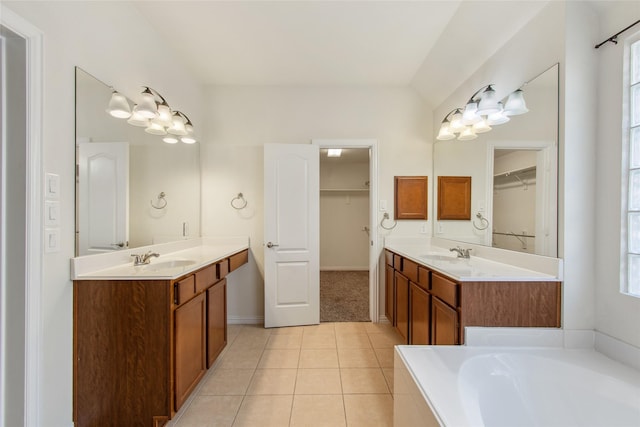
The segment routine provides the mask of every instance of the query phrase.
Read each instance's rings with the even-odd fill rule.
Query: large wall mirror
[[[146,133],[143,128],[130,125],[126,120],[114,118],[106,112],[112,92],[111,88],[80,68],[76,68],[76,256],[95,254],[200,236],[200,165],[198,144],[168,144],[163,142],[162,137]]]
[[[471,176],[471,220],[434,220],[434,236],[470,243],[486,245],[504,249],[556,257],[558,242],[557,184],[558,180],[558,64],[528,82],[522,87],[529,113],[511,117],[509,122],[498,126],[470,141],[448,140],[435,142],[434,147],[434,182],[441,176]],[[433,200],[438,200],[436,187]]]

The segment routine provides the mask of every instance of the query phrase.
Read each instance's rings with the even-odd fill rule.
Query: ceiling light
[[[487,124],[492,125],[498,125],[506,123],[511,119],[509,117],[503,114],[502,104],[500,101],[498,104],[500,108],[500,110],[499,111],[488,115],[486,120]]]
[[[141,93],[142,99],[134,108],[134,112],[138,113],[141,116],[150,119],[157,117],[158,113],[157,104],[154,96],[149,87],[145,87],[145,90]]]
[[[155,135],[166,135],[167,133],[165,127],[160,124],[155,122],[156,121],[151,121],[148,126],[145,130],[145,132]]]
[[[467,126],[460,134],[458,137],[458,140],[464,141],[468,140],[472,140],[476,138],[477,138],[477,136],[474,131],[472,127],[473,126]]]
[[[341,157],[342,148],[341,150],[340,148],[334,149],[336,148],[332,149],[330,148],[329,150],[328,148],[327,156],[330,157]]]
[[[185,125],[185,121],[182,114],[178,111],[175,111],[172,118],[172,124],[167,130],[168,133],[175,135],[182,136],[187,135],[187,131]]]
[[[164,142],[170,144],[177,144],[179,141],[177,137],[170,135],[168,135],[163,138],[163,140]]]
[[[107,112],[112,116],[118,118],[127,118],[131,117],[131,110],[128,101],[125,96],[114,90],[113,91],[108,107]]]
[[[476,134],[487,132],[493,129],[490,127],[485,119],[483,119],[477,123],[473,124],[473,129]]]
[[[455,134],[450,130],[449,122],[448,120],[444,122],[443,122],[440,128],[438,136],[436,138],[439,140],[449,140],[455,138]]]
[[[193,144],[197,142],[197,141],[193,136],[189,135],[185,136],[182,136],[180,139],[183,143],[188,144]]]
[[[131,116],[126,122],[134,126],[145,127],[149,126],[149,119],[144,117],[137,112],[136,113],[135,108],[134,106],[134,110]]]
[[[474,124],[482,120],[482,117],[477,113],[478,107],[478,103],[472,100],[470,100],[466,105],[462,117],[462,124],[469,125]]]
[[[482,115],[486,115],[494,113],[500,111],[498,104],[498,100],[494,88],[489,84],[482,94],[478,107],[477,114]]]
[[[464,130],[465,126],[462,122],[462,113],[460,109],[456,109],[451,117],[449,127],[450,131],[455,133]]]

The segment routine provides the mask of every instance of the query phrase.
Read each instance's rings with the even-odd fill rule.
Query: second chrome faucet
[[[157,253],[154,253],[150,251],[145,254],[131,254],[131,257],[134,257],[134,266],[145,265],[149,264],[152,257],[157,257],[161,256]]]
[[[458,255],[456,256],[459,258],[469,259],[470,258],[470,254],[469,252],[473,249],[462,249],[462,248],[458,246],[459,247],[451,248],[450,249],[451,252],[457,252]]]

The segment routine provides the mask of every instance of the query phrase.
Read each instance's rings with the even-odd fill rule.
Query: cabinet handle
[[[176,283],[174,283],[174,304],[177,305],[179,304],[178,297],[178,284]]]

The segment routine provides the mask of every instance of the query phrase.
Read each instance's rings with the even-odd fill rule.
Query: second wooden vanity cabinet
[[[247,262],[249,251],[245,250],[174,280],[74,280],[74,421],[76,426],[121,425],[162,426],[177,412],[227,344],[226,298],[226,275]]]
[[[386,268],[385,310],[388,320],[392,323],[408,344],[455,345],[464,343],[464,327],[469,326],[524,327],[560,327],[560,303],[561,293],[560,282],[552,281],[469,281],[459,282],[389,250],[385,250]]]

